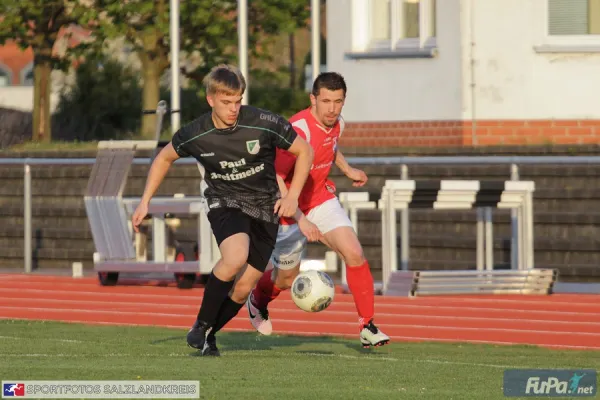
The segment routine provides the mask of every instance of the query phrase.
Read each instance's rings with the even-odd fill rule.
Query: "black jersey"
[[[279,222],[279,217],[273,212],[274,204],[280,196],[276,179],[275,164],[276,147],[288,150],[298,134],[286,119],[276,114],[250,106],[242,106],[235,126],[227,129],[217,129],[213,123],[211,113],[205,114],[178,130],[172,138],[172,144],[179,157],[193,156],[204,168],[207,187],[204,193],[209,208],[230,207],[241,209],[245,213],[255,218],[275,223]]]

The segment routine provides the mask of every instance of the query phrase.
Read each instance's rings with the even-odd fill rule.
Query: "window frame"
[[[34,76],[31,82],[32,83],[25,83],[26,79],[26,76],[30,71],[33,75],[34,71],[34,63],[30,62],[20,70],[19,77],[20,81],[19,82],[21,86],[25,86],[29,87],[30,86],[34,86],[35,82],[35,78]]]
[[[549,29],[549,0],[544,0],[540,16],[543,23],[543,37],[540,45],[535,46],[534,49],[539,53],[600,53],[600,34],[572,35],[551,35]]]
[[[433,27],[437,18],[431,16],[433,4],[436,0],[419,0],[419,38],[408,38],[402,37],[404,16],[404,9],[403,4],[405,0],[391,0],[391,12],[389,16],[391,25],[391,39],[375,41],[371,40],[370,26],[372,19],[371,5],[370,0],[352,0],[351,9],[351,20],[352,26],[351,42],[352,50],[348,55],[352,58],[384,58],[407,57],[431,57],[435,55],[437,48],[437,42]],[[392,18],[394,14],[398,18]]]
[[[0,63],[0,70],[7,75],[8,79],[8,82],[6,86],[0,86],[1,87],[7,87],[14,86],[13,79],[13,71],[7,66],[1,62]]]

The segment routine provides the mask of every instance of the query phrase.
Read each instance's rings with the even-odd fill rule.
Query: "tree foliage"
[[[154,109],[159,100],[160,92],[160,78],[170,65],[170,37],[169,0],[94,0],[94,6],[99,24],[95,34],[99,39],[106,39],[124,37],[141,61],[143,81],[143,96],[142,105],[144,109]],[[199,82],[212,66],[225,62],[235,62],[237,58],[237,0],[188,0],[180,2],[180,50],[191,63],[182,65],[182,73]],[[277,33],[291,31],[305,24],[309,15],[309,10],[305,0],[249,0],[249,45],[250,57],[263,58],[268,56],[265,51],[268,38]],[[155,121],[154,117],[144,118],[142,125],[142,134],[150,138],[154,133]]]
[[[79,23],[91,14],[88,7],[82,6],[78,0],[1,0],[0,5],[0,46],[9,41],[13,41],[23,50],[31,48],[34,55],[34,83],[33,126],[32,139],[42,141],[49,141],[51,137],[50,110],[50,96],[52,89],[51,72],[56,69],[65,70],[69,64],[69,53],[63,54],[54,51],[61,32],[65,32],[65,40],[69,35],[63,30],[73,24]]]

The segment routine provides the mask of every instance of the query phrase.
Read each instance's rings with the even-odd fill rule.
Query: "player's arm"
[[[298,199],[309,174],[314,157],[312,147],[300,136],[299,136],[290,123],[286,119],[280,118],[276,125],[274,138],[276,147],[287,151],[296,158],[293,165],[294,173],[287,193],[283,198],[278,201],[275,207],[275,211],[279,216],[292,217],[295,213],[298,206]]]
[[[297,222],[298,226],[305,237],[311,242],[318,241],[322,239],[322,234],[316,225],[309,221],[302,211],[298,207],[293,217]],[[276,178],[282,196],[285,196],[287,194],[288,190],[283,178],[278,174]]]
[[[351,167],[339,149],[335,153],[335,164],[347,177],[353,181],[353,186],[358,187],[364,186],[367,182],[368,178],[365,172],[359,169]]]
[[[351,167],[339,149],[336,150],[335,159],[335,165],[346,175],[351,169]]]
[[[294,199],[298,199],[310,172],[314,156],[314,153],[312,148],[304,139],[297,135],[293,143],[287,150],[296,156],[296,161],[294,167],[294,172],[288,192],[288,196],[292,195]]]
[[[185,126],[174,135],[172,141],[161,150],[154,160],[150,168],[146,182],[145,188],[140,201],[132,217],[133,228],[135,232],[139,232],[139,226],[148,213],[148,207],[150,202],[163,180],[171,166],[176,160],[182,157],[187,157],[189,154],[185,151],[184,147],[186,131]]]
[[[180,157],[174,149],[172,143],[169,143],[161,150],[153,162],[148,175],[146,185],[142,196],[141,201],[148,204],[158,189],[171,166]]]
[[[288,190],[283,178],[278,174],[276,177],[280,192],[282,197],[286,196],[288,192]],[[293,216],[294,219],[298,222],[305,217],[304,213],[301,211],[299,207],[298,207],[295,214]]]

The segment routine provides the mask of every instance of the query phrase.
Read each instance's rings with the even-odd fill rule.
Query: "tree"
[[[0,44],[4,44],[7,40],[12,40],[23,49],[31,48],[34,55],[34,85],[33,108],[33,125],[32,140],[37,141],[51,141],[50,109],[51,74],[54,69],[65,70],[69,65],[69,53],[60,55],[55,51],[55,45],[59,39],[59,33],[69,26],[77,23],[79,17],[84,17],[86,8],[81,8],[78,0],[69,1],[65,0],[1,0],[0,5]],[[64,38],[68,38],[67,32]]]
[[[94,0],[94,8],[98,14],[99,27],[94,34],[100,38],[113,38],[124,37],[138,56],[142,65],[143,93],[142,105],[144,109],[154,109],[159,101],[160,89],[160,78],[170,65],[169,18],[169,0]],[[181,72],[194,79],[199,81],[213,65],[224,62],[231,62],[237,58],[236,46],[237,42],[237,0],[188,0],[180,2],[180,50],[198,62],[194,68],[183,67]],[[309,14],[305,0],[255,0],[249,2],[249,47],[252,57],[264,57],[264,46],[259,46],[267,36],[279,32],[286,32],[305,24]],[[153,137],[155,128],[156,116],[145,116],[142,122],[142,136]]]

